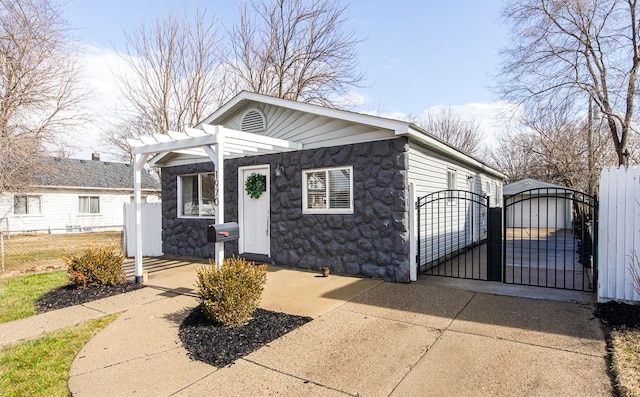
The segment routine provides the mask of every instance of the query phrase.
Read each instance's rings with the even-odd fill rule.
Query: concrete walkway
[[[189,359],[178,338],[177,331],[182,320],[197,303],[194,284],[196,264],[151,274],[148,288],[82,306],[90,312],[126,311],[85,346],[73,362],[69,384],[73,396],[198,396],[205,395],[228,396],[280,395],[289,396],[494,396],[498,395],[557,396],[611,396],[613,392],[607,371],[605,340],[598,320],[592,316],[593,303],[584,300],[587,295],[563,296],[579,303],[493,295],[499,285],[451,283],[441,278],[424,278],[414,284],[397,284],[332,275],[324,279],[312,273],[280,268],[270,268],[261,308],[311,316],[314,320],[228,366],[220,369]],[[55,315],[41,321],[43,315],[0,326],[0,344],[5,340],[5,331],[19,323],[37,327],[39,322],[52,322]],[[545,289],[519,289],[510,292],[517,295],[543,294]]]

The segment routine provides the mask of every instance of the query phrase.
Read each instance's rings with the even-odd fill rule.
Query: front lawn
[[[35,302],[46,293],[50,291],[65,285],[69,283],[66,271],[61,270],[51,272],[23,275],[10,277],[0,280],[0,323],[7,322],[31,316],[36,314],[36,309]]]
[[[115,319],[118,315],[110,315],[69,328],[54,332],[36,339],[25,341],[0,349],[0,388],[2,396],[69,396],[68,381],[71,365],[75,357],[81,349],[91,338]]]

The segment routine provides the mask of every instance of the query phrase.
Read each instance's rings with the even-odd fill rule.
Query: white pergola
[[[157,134],[141,137],[136,140],[128,140],[134,159],[134,198],[136,217],[135,282],[141,284],[143,271],[142,248],[141,184],[141,173],[146,163],[151,155],[172,152],[204,157],[208,157],[214,164],[216,184],[215,198],[217,198],[215,212],[216,223],[224,223],[224,159],[278,153],[304,149],[302,144],[265,136],[225,128],[221,126],[201,125],[201,129],[187,128],[184,133],[171,131],[166,134]],[[215,243],[216,266],[221,266],[224,256],[224,243]]]

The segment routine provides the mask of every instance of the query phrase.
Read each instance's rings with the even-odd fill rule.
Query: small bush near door
[[[121,249],[114,245],[106,245],[102,246],[91,246],[77,249],[76,251],[64,253],[64,261],[68,268],[68,275],[71,282],[75,284],[80,288],[119,285],[125,283],[125,274],[123,266],[124,257]]]
[[[197,270],[197,284],[199,291],[202,311],[209,320],[221,323],[226,326],[241,326],[249,320],[258,306],[266,281],[267,265],[257,265],[242,258],[233,257],[225,260],[218,270],[214,263]]]

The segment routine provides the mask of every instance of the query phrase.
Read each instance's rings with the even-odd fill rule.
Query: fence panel
[[[2,268],[2,275],[11,275],[26,272],[41,271],[64,267],[63,254],[67,252],[91,245],[103,245],[114,244],[121,247],[123,240],[122,226],[114,225],[115,226],[95,227],[67,230],[66,228],[60,229],[50,229],[32,230],[28,232],[18,231],[0,231],[0,260]]]
[[[627,168],[604,168],[601,173],[599,188],[600,194],[598,260],[599,266],[598,301],[606,301],[612,299],[630,301],[640,301],[640,294],[635,290],[632,269],[633,265],[640,272],[640,264],[633,260],[634,252],[638,254],[640,260],[640,167]]]
[[[162,208],[161,203],[141,203],[142,229],[142,239],[143,256],[162,256]],[[125,251],[127,256],[131,257],[135,256],[136,250],[136,221],[135,204],[124,204],[125,243]]]

